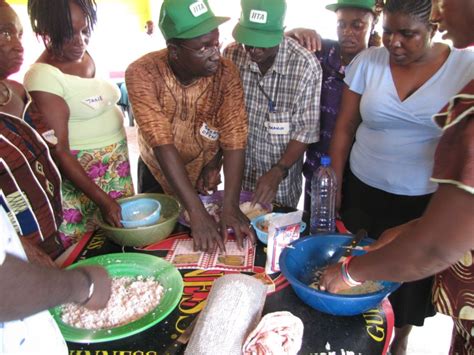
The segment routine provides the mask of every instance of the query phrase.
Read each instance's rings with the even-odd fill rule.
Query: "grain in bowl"
[[[162,285],[152,277],[147,277],[140,276],[136,277],[122,277],[112,278],[112,283],[111,296],[105,308],[98,310],[91,310],[76,304],[67,304],[62,307],[61,320],[72,327],[95,330],[115,328],[116,327],[127,324],[141,318],[157,307],[164,294],[164,290]]]

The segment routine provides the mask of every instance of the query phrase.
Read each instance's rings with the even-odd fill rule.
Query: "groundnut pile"
[[[147,314],[159,304],[164,292],[163,287],[154,278],[145,278],[140,276],[136,278],[126,277],[121,277],[112,279],[112,291],[111,296],[105,308],[101,310],[93,311],[76,304],[68,304],[63,306],[61,318],[65,323],[77,328],[94,329],[107,329],[123,325],[136,320]]]

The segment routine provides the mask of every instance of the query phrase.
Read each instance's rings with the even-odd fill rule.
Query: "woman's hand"
[[[122,227],[121,218],[122,220],[121,212],[121,208],[117,201],[116,201],[107,195],[104,200],[99,206],[100,210],[101,210],[102,216],[105,222],[114,227],[120,228]]]
[[[413,227],[414,227],[418,220],[416,219],[401,225],[385,230],[379,238],[372,244],[363,248],[367,251],[374,251],[381,248],[390,243],[397,238],[404,232]]]
[[[255,233],[251,225],[249,220],[241,210],[238,206],[234,207],[224,208],[221,217],[221,233],[226,241],[228,237],[228,233],[227,229],[229,228],[233,229],[236,239],[239,248],[243,249],[243,241],[245,236],[249,238],[252,244],[256,242],[256,238]]]
[[[350,288],[344,281],[342,277],[341,271],[341,267],[342,267],[341,263],[337,263],[329,266],[324,270],[321,276],[320,281],[320,290],[326,291],[332,293],[336,293]]]
[[[303,28],[295,28],[285,33],[285,35],[296,40],[301,46],[305,47],[308,51],[314,52],[321,51],[322,47],[322,41],[321,37],[315,30]]]

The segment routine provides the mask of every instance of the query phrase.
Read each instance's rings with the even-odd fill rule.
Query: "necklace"
[[[3,81],[0,81],[1,84],[5,87],[7,91],[7,95],[6,99],[2,102],[0,102],[0,106],[4,106],[8,104],[11,100],[13,95],[12,91],[8,85]]]

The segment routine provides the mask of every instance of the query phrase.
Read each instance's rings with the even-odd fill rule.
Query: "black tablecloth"
[[[386,300],[377,308],[359,316],[347,317],[336,317],[318,312],[301,302],[281,274],[272,275],[276,291],[268,295],[263,313],[286,310],[301,318],[305,326],[303,344],[300,354],[380,354],[384,352],[390,339],[393,326],[393,315],[389,302]],[[178,306],[165,320],[138,334],[114,341],[92,344],[68,343],[71,355],[149,355],[162,354],[186,328],[203,307],[214,280],[228,272],[213,270],[180,270],[184,281],[184,290],[182,298]],[[109,253],[126,252],[141,252],[163,257],[167,254],[166,246],[169,242],[164,241],[157,247],[146,250],[118,246],[105,237],[101,232],[97,232],[75,250],[67,263]],[[265,260],[264,246],[259,243],[256,255],[254,273],[262,273]],[[186,232],[181,228],[181,234]]]

